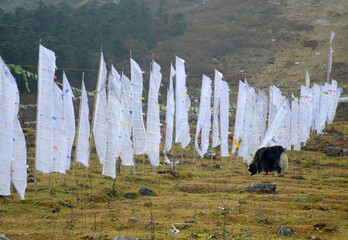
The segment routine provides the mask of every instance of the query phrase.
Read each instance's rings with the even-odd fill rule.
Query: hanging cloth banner
[[[329,82],[330,78],[331,71],[332,65],[332,57],[333,49],[332,44],[334,36],[335,38],[335,33],[332,31],[331,30],[330,38],[329,53],[328,68],[327,78],[327,82]]]
[[[212,146],[213,148],[218,146],[220,144],[219,125],[219,115],[220,99],[222,88],[222,81],[223,75],[219,71],[215,69],[214,88],[214,103],[213,118],[212,137]]]
[[[313,97],[313,113],[312,124],[312,128],[313,132],[315,129],[318,135],[320,131],[320,94],[320,85],[316,84],[313,84],[313,86],[311,89],[311,90]]]
[[[188,112],[191,105],[190,99],[187,93],[186,80],[185,65],[185,61],[177,56],[176,59],[176,93],[175,91],[176,97],[176,109],[175,113],[176,119],[176,132],[175,143],[181,143],[181,147],[184,148],[190,143],[190,130],[188,122]]]
[[[67,143],[67,149],[66,170],[70,169],[71,158],[71,154],[74,141],[75,137],[75,115],[74,111],[73,100],[74,96],[71,88],[67,78],[65,72],[63,72],[63,95],[62,93],[64,108],[63,106],[64,116],[64,133],[66,137]]]
[[[16,150],[16,143],[12,142],[14,141],[16,136],[16,122],[18,122],[17,116],[19,107],[19,94],[16,82],[6,65],[0,56],[0,123],[0,195],[7,196],[11,194],[10,188],[11,178],[13,179],[13,175],[10,172],[15,170],[11,167],[14,163],[12,157],[19,152]]]
[[[143,72],[137,63],[132,59],[130,59],[131,65],[131,77],[132,97],[133,101],[132,102],[133,130],[133,134],[134,154],[139,155],[144,154],[146,150],[146,131],[144,125],[142,105],[143,78],[142,74]]]
[[[93,115],[93,133],[96,150],[99,158],[100,163],[103,164],[105,160],[106,149],[107,141],[107,134],[108,128],[107,130],[108,114],[107,101],[106,88],[107,72],[106,65],[104,60],[103,53],[101,52],[99,68],[98,78],[95,97],[95,105]]]
[[[234,154],[237,148],[241,148],[240,147],[239,143],[242,141],[241,137],[243,128],[245,112],[246,94],[246,88],[245,84],[241,81],[239,81],[239,86],[237,103],[237,107],[235,119],[234,138],[235,139],[232,150],[232,154]],[[236,141],[238,143],[238,147],[236,143]]]
[[[132,128],[132,116],[131,112],[132,108],[132,104],[131,83],[127,76],[122,73],[121,82],[121,105],[120,128],[120,133],[119,137],[120,143],[120,156],[122,160],[122,166],[133,166],[133,144],[131,140]]]
[[[291,137],[290,141],[293,146],[297,145],[298,141],[298,126],[297,126],[299,110],[298,107],[298,100],[297,102],[295,98],[293,93],[291,96],[291,133]]]
[[[79,115],[78,130],[76,145],[75,161],[78,162],[82,163],[84,166],[88,167],[89,165],[88,161],[89,157],[90,133],[89,112],[88,99],[85,87],[84,81],[82,81],[82,92],[80,102],[81,100],[79,112],[80,111]]]
[[[288,114],[290,110],[288,105],[287,105],[284,100],[283,102],[280,106],[280,107],[275,114],[274,117],[273,121],[270,124],[267,131],[260,144],[258,148],[267,147],[269,144],[270,146],[271,141],[274,141],[274,137],[277,136],[279,131],[281,131],[281,126],[284,119],[285,117],[286,119],[286,114]]]
[[[108,128],[107,135],[107,145],[105,161],[103,165],[103,169],[102,173],[104,176],[108,176],[114,179],[116,178],[116,171],[115,167],[116,159],[118,158],[120,150],[120,141],[119,137],[120,133],[120,126],[121,104],[121,83],[120,78],[121,78],[119,74],[116,70],[112,64],[111,66],[111,71],[108,80],[108,117],[107,130]]]
[[[209,137],[211,125],[211,96],[212,92],[211,85],[211,79],[205,75],[203,75],[202,84],[201,96],[200,101],[199,111],[197,123],[195,142],[195,145],[197,153],[203,158],[205,153],[206,153],[209,146]],[[201,132],[202,132],[201,137],[201,149],[199,148],[198,139]]]
[[[220,126],[221,146],[221,157],[228,157],[229,155],[228,142],[228,135],[230,134],[229,129],[229,105],[230,107],[229,100],[229,87],[227,82],[221,80],[220,106]]]
[[[332,81],[328,95],[328,100],[329,100],[328,104],[329,108],[328,111],[327,124],[331,124],[333,122],[335,115],[337,107],[341,92],[337,89],[337,80],[336,82],[333,78]]]
[[[312,91],[303,86],[301,86],[301,95],[299,109],[300,107],[299,119],[300,125],[299,129],[300,135],[300,139],[301,143],[306,143],[306,142],[309,137],[312,124],[313,110],[313,98]]]
[[[155,61],[152,61],[152,69],[150,73],[150,81],[148,99],[147,122],[146,147],[147,146],[146,154],[148,155],[150,162],[152,166],[159,166],[160,156],[160,142],[161,144],[160,120],[159,111],[160,111],[158,99],[158,95],[160,87],[162,76],[160,72],[161,68]]]
[[[54,113],[54,77],[56,66],[55,62],[56,58],[54,52],[40,45],[39,52],[38,75],[38,85],[37,89],[38,99],[37,107],[36,140],[36,155],[35,168],[39,171],[46,173],[50,173],[52,169],[53,162],[54,140],[55,138],[53,129],[55,120],[53,119]]]
[[[68,141],[64,133],[63,107],[63,103],[62,92],[56,83],[54,83],[54,113],[52,117],[54,141],[53,154],[53,159],[52,163],[51,172],[58,172],[64,174],[66,173],[67,145]]]
[[[165,151],[170,151],[172,146],[173,132],[174,110],[175,111],[174,93],[173,82],[173,78],[175,75],[175,70],[172,64],[171,63],[169,88],[167,92],[167,100],[166,119],[166,134],[165,147]]]
[[[181,162],[177,161],[173,162],[169,160],[169,159],[165,153],[165,151],[162,152],[164,152],[165,160],[165,164],[175,166],[179,164]]]

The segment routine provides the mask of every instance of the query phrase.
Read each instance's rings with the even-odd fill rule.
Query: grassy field
[[[97,161],[96,154],[92,152],[92,160],[88,179],[86,179],[86,168],[78,165],[76,182],[72,182],[72,171],[60,179],[58,174],[51,174],[51,184],[48,190],[48,175],[39,174],[38,197],[34,199],[34,183],[28,183],[25,201],[20,201],[17,196],[0,198],[0,232],[12,239],[111,239],[115,236],[129,236],[150,239],[282,239],[277,233],[280,226],[284,225],[293,229],[297,236],[288,238],[307,239],[312,236],[322,239],[348,239],[348,157],[328,157],[320,150],[322,145],[328,143],[332,145],[347,148],[348,125],[346,121],[340,120],[330,126],[332,134],[316,137],[316,143],[310,142],[306,150],[288,152],[290,163],[289,171],[285,175],[249,176],[241,160],[237,161],[236,157],[222,159],[222,169],[209,171],[210,159],[203,159],[201,168],[201,161],[197,159],[193,168],[192,146],[184,151],[184,167],[176,166],[174,171],[163,174],[156,173],[164,167],[152,170],[147,160],[144,174],[141,155],[136,162],[136,172],[132,173],[132,168],[122,167],[116,182],[100,174],[101,166]],[[251,182],[275,182],[277,186],[276,194],[264,194],[248,193],[247,188]],[[29,174],[33,174],[34,158],[34,147],[33,143],[35,131],[31,129],[25,129],[28,145]],[[142,196],[137,192],[142,186],[155,190],[156,196]],[[169,232],[173,224],[181,231],[173,237]],[[213,164],[221,164],[219,159],[215,159]],[[337,132],[342,132],[343,138],[338,136]],[[172,170],[172,167],[166,166],[166,170]]]

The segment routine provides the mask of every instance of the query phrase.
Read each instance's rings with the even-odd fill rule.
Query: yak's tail
[[[280,157],[279,165],[280,167],[283,171],[287,171],[288,169],[288,157],[286,153],[287,152],[282,152],[280,156]]]

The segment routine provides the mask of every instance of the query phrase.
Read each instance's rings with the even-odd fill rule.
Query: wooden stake
[[[136,171],[135,164],[135,157],[133,154],[133,173],[134,175]]]
[[[184,169],[184,161],[183,154],[183,150],[181,147],[181,152],[182,166],[183,171]]]
[[[52,174],[48,173],[48,191],[50,195],[51,185],[51,175]]]
[[[165,160],[166,160],[165,157],[165,152],[163,155],[163,171],[165,171],[165,163],[166,165]]]
[[[196,151],[195,150],[195,146],[193,146],[193,153],[192,166],[192,171],[194,171],[195,165],[195,155]]]
[[[174,138],[173,149],[173,160],[172,161],[173,165],[172,163],[173,168],[173,172],[175,169],[176,156],[175,153],[175,147],[176,143],[175,145],[175,140]]]
[[[38,105],[39,95],[39,88],[40,80],[39,82],[40,77],[39,72],[39,64],[40,60],[38,58],[38,66],[37,83],[37,103]],[[36,165],[34,168],[34,176],[35,188],[34,186],[35,190],[34,196],[36,199],[37,195],[37,174]],[[39,58],[40,56],[40,51],[41,41],[41,37],[39,40]],[[38,118],[38,109],[37,107],[36,114],[36,121]],[[36,122],[36,131],[37,129],[37,120]],[[36,164],[36,159],[35,161],[35,166]]]
[[[81,116],[82,100],[82,92],[81,92],[81,96],[79,106],[79,117],[77,129],[77,134],[75,144],[75,155],[73,165],[73,175],[72,180],[74,183],[75,178],[75,174],[77,161],[77,149],[78,143],[79,131]],[[81,87],[81,91],[83,88],[84,74],[84,72],[83,71],[82,76]]]
[[[143,154],[143,173],[145,173],[145,154]]]

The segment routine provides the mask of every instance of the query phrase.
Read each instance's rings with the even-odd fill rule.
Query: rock
[[[325,231],[328,232],[333,232],[337,230],[338,228],[339,230],[339,226],[335,225],[333,225],[327,228],[325,228]]]
[[[343,151],[342,154],[342,156],[348,156],[348,151]]]
[[[112,239],[114,240],[141,240],[143,239],[129,237],[117,236]]]
[[[292,179],[300,180],[304,180],[306,179],[302,176],[291,176]]]
[[[176,223],[174,224],[175,228],[179,229],[177,230],[182,230],[187,229],[191,227],[191,225],[187,223]]]
[[[285,237],[288,236],[294,236],[294,233],[292,229],[285,226],[281,226],[278,231],[278,235],[279,233],[280,235]]]
[[[317,230],[321,230],[326,227],[326,224],[324,223],[320,223],[316,224],[312,227]]]
[[[211,159],[211,156],[213,156],[213,159],[216,159],[216,152],[213,150],[211,150],[207,152],[204,156],[205,159]]]
[[[213,164],[215,165],[210,165],[208,166],[208,170],[213,170],[211,171],[216,170],[220,170],[220,168],[221,168],[219,164]]]
[[[127,193],[123,196],[127,199],[136,199],[138,197],[137,193]]]
[[[34,175],[30,174],[31,175],[28,175],[27,179],[27,183],[31,183],[36,181],[35,180]]]
[[[275,193],[276,187],[276,183],[261,183],[255,182],[257,183],[251,183],[248,188],[248,191],[251,192],[269,193]]]
[[[335,157],[343,155],[342,154],[342,149],[337,147],[336,148],[332,147],[328,147],[326,150],[326,155],[331,157]]]
[[[310,236],[312,237],[308,237],[308,239],[313,240],[318,240],[318,238],[314,236]]]
[[[136,219],[131,217],[131,218],[128,219],[128,222],[133,225],[137,224],[138,222],[139,224],[139,220]]]
[[[57,200],[57,203],[62,206],[68,208],[73,208],[75,207],[71,204],[66,202],[60,201],[62,200]]]
[[[154,191],[146,187],[142,187],[139,191],[139,195],[140,194],[143,196],[154,196],[156,195]]]
[[[56,208],[52,210],[52,213],[55,213],[60,211],[60,208],[56,207]]]
[[[0,235],[0,240],[9,240],[5,235],[1,234]]]

